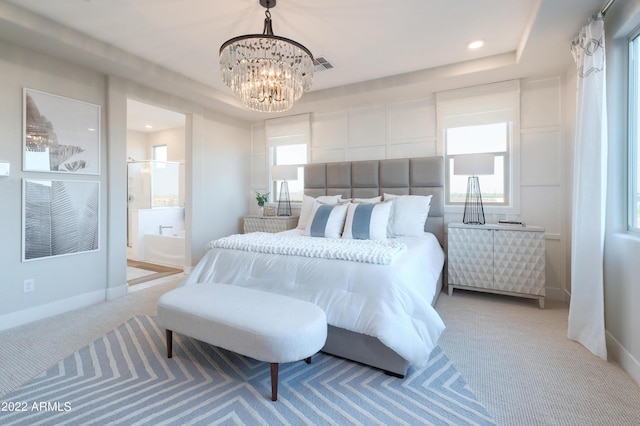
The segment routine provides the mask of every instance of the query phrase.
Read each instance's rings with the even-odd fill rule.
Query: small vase
[[[264,206],[259,206],[259,212],[260,216],[264,216]]]

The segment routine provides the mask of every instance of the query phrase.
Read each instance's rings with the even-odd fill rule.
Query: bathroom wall
[[[154,132],[143,132],[132,130],[127,130],[127,156],[137,161],[149,160],[152,159],[152,147],[159,145],[167,145],[167,161],[185,163],[185,127],[177,128]]]

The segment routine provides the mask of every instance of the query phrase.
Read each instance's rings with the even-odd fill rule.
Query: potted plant
[[[270,193],[268,192],[264,194],[260,194],[260,193],[256,191],[256,199],[262,215],[264,208],[264,204],[268,201],[268,197]]]

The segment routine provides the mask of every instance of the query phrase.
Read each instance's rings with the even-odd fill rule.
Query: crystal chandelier
[[[266,8],[263,34],[254,34],[239,36],[226,41],[220,48],[220,67],[223,80],[241,100],[244,105],[250,109],[261,112],[281,112],[290,109],[293,105],[312,84],[314,63],[313,55],[307,48],[293,40],[273,35],[270,8],[276,7],[276,0],[260,0],[260,4]]]

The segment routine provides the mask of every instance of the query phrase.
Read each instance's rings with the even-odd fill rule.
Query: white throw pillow
[[[393,200],[393,205],[389,221],[388,232],[388,236],[392,237],[399,236],[419,236],[424,234],[424,228],[428,215],[430,209],[431,195],[426,196],[414,195],[396,195],[384,193],[384,201]]]
[[[305,229],[310,217],[316,200],[323,203],[332,205],[339,203],[342,195],[328,196],[322,196],[315,198],[310,196],[304,195],[298,224],[297,229],[305,230]]]
[[[372,204],[379,203],[383,200],[381,196],[376,196],[378,197],[366,198],[356,198],[352,199],[353,204],[354,203],[367,204]]]
[[[334,205],[324,204],[316,201],[313,208],[309,221],[304,232],[304,235],[315,237],[340,238],[343,228],[349,203],[336,204]]]
[[[387,238],[387,227],[393,203],[390,201],[374,204],[358,204],[354,203],[350,204],[348,209],[342,238],[349,239],[360,239],[383,240]]]

